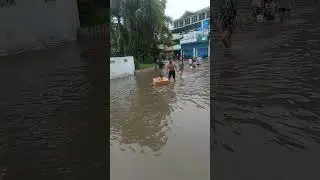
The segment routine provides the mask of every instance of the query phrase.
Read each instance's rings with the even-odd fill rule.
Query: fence
[[[106,24],[99,24],[101,25],[97,25],[90,27],[80,29],[78,33],[78,40],[79,42],[83,42],[86,46],[86,47],[82,54],[84,56],[91,57],[95,58],[99,56],[105,57],[109,51],[109,34],[108,25]]]
[[[90,27],[80,29],[78,33],[78,39],[81,40],[92,42],[101,42],[108,43],[109,41],[109,34],[108,25],[106,24],[99,24],[101,25],[97,25]]]

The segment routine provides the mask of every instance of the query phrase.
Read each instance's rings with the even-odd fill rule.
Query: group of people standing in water
[[[217,0],[218,7],[219,17],[212,15],[211,17],[212,23],[220,34],[219,36],[225,47],[231,47],[232,43],[231,38],[235,28],[240,24],[241,24],[238,12],[239,0]],[[252,11],[252,15],[258,22],[262,22],[264,20],[271,21],[275,20],[275,17],[278,16],[282,24],[286,17],[290,15],[294,11],[291,11],[295,9],[295,5],[294,0],[249,0],[249,7]]]
[[[172,78],[175,82],[176,78],[176,71],[178,71],[180,76],[181,77],[185,69],[185,63],[183,57],[181,60],[179,59],[176,60],[177,63],[179,63],[179,70],[177,67],[175,61],[174,63],[172,59],[170,59],[168,63],[165,67],[166,73],[167,71],[169,82],[171,79]],[[189,68],[195,68],[200,67],[202,63],[202,58],[200,57],[196,57],[198,58],[189,58],[188,60],[188,64]]]

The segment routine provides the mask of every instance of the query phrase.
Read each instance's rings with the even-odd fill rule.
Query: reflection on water
[[[319,26],[310,19],[289,24],[282,26],[275,25],[259,30],[260,36],[255,39],[250,39],[251,41],[246,48],[229,51],[224,54],[215,54],[216,63],[211,70],[213,76],[211,109],[212,109],[214,133],[211,134],[213,142],[212,165],[212,178],[221,179],[315,179],[310,177],[319,177],[318,167],[320,163],[318,153],[320,149],[320,112],[319,108],[320,92],[319,86],[320,70],[319,61],[320,49],[318,43],[320,32]]]
[[[151,84],[152,77],[156,75],[153,70],[137,73],[136,77],[124,78],[111,81],[111,156],[111,179],[117,180],[118,179],[166,179],[170,180],[183,179],[209,179],[209,84],[209,64],[205,63],[201,69],[188,69],[181,80],[178,76],[176,83],[172,83],[168,86],[153,88]]]

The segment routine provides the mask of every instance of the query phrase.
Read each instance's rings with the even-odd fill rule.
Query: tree
[[[151,55],[155,58],[159,55],[158,44],[165,42],[163,38],[158,38],[169,34],[168,23],[172,23],[172,18],[165,16],[166,0],[112,0],[111,15],[111,23],[113,28],[111,28],[112,34],[111,38],[112,44],[112,49],[115,51],[120,52],[121,55],[131,55],[140,61],[143,62],[145,58]]]

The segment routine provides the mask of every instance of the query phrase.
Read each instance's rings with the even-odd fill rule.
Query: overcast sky
[[[185,11],[196,11],[206,7],[210,6],[210,0],[167,0],[166,11],[166,15],[167,15],[173,18],[173,20],[174,20],[182,16]]]

